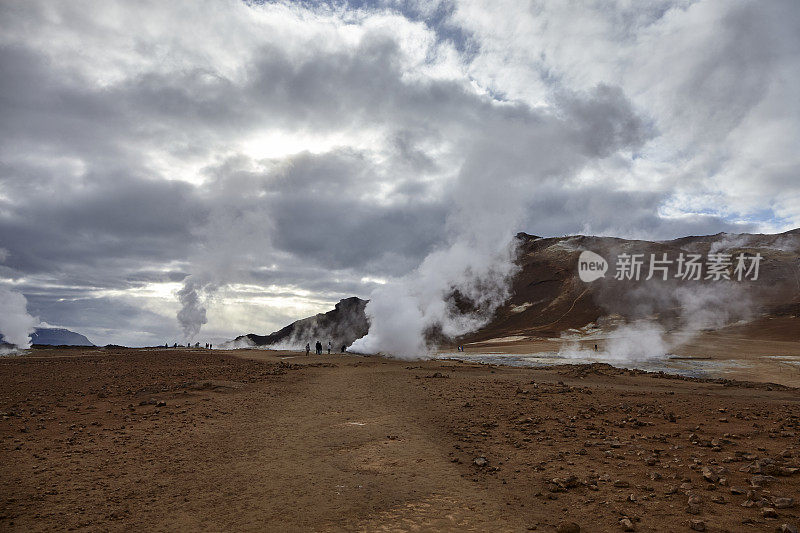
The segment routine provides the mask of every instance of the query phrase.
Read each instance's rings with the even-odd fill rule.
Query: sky
[[[345,296],[369,297],[414,274],[482,253],[519,231],[545,236],[588,234],[653,239],[722,232],[780,232],[800,226],[800,31],[800,3],[793,1],[395,1],[311,2],[168,1],[9,1],[0,2],[0,296],[24,294],[28,311],[39,323],[79,331],[98,344],[150,345],[184,341],[187,335],[176,317],[180,309],[205,322],[194,340],[219,342],[247,332],[269,333],[296,319],[327,310]]]

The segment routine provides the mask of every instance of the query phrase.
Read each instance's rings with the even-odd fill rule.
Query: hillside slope
[[[542,238],[522,233],[517,236],[519,243],[518,272],[512,281],[511,298],[497,310],[491,322],[464,339],[471,341],[508,336],[558,336],[564,331],[593,323],[601,326],[610,322],[643,319],[657,320],[669,328],[689,323],[698,329],[712,329],[765,316],[797,317],[800,313],[800,229],[773,235],[731,234],[691,237],[655,242],[604,237],[574,236],[559,238]],[[677,278],[679,255],[699,254],[704,262],[714,253],[730,254],[732,263],[728,270],[731,280],[707,280],[705,268],[699,281]],[[591,250],[606,259],[608,267],[605,277],[588,283],[578,277],[578,260],[583,250]],[[619,254],[643,254],[640,280],[614,280]],[[760,254],[758,278],[737,281],[734,271],[739,253],[749,258]],[[671,260],[667,281],[659,270],[648,280],[651,253],[658,260]]]

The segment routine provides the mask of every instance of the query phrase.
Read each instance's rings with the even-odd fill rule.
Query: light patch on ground
[[[515,314],[524,312],[527,309],[533,305],[533,303],[531,302],[527,302],[525,303],[520,305],[514,306],[511,307],[510,312]]]
[[[433,531],[513,531],[498,525],[491,513],[474,505],[470,506],[467,502],[459,500],[453,497],[434,494],[424,499],[408,502],[379,514],[361,523],[357,529],[359,531],[384,532]]]

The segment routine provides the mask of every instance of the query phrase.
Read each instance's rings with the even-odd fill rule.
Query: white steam
[[[508,296],[508,278],[514,271],[514,248],[503,240],[502,249],[477,251],[458,243],[445,250],[435,252],[428,256],[416,271],[397,282],[385,285],[374,291],[366,310],[371,322],[369,334],[352,344],[351,351],[359,353],[382,353],[404,358],[414,358],[426,355],[435,347],[426,334],[434,327],[439,328],[444,336],[452,338],[472,331],[485,324]],[[474,305],[474,311],[464,313],[457,310],[449,297],[456,290]]]
[[[245,336],[239,338],[227,341],[219,345],[218,349],[223,350],[234,350],[252,348],[256,346],[254,342]]]
[[[203,325],[207,323],[205,299],[209,293],[213,292],[214,288],[213,284],[201,282],[198,278],[190,275],[184,280],[184,284],[177,294],[181,307],[177,314],[177,318],[187,341],[193,341],[198,335]]]
[[[34,328],[38,323],[37,319],[28,314],[26,298],[21,293],[9,290],[4,288],[0,288],[0,334],[2,334],[5,342],[15,345],[18,348],[30,348],[30,335],[34,332]]]
[[[452,190],[453,203],[447,221],[450,236],[448,244],[428,255],[417,269],[408,276],[378,288],[371,295],[366,311],[371,323],[368,335],[354,343],[351,350],[365,353],[380,353],[405,358],[430,356],[438,334],[452,338],[469,332],[485,324],[508,296],[508,280],[515,270],[513,236],[537,192],[537,187],[550,180],[569,181],[586,164],[610,155],[622,148],[638,146],[644,138],[642,125],[619,90],[600,85],[590,96],[561,95],[553,107],[543,110],[514,110],[516,119],[476,125],[463,151],[469,155],[462,165]]]
[[[663,358],[669,353],[670,345],[666,338],[664,329],[660,324],[650,321],[636,321],[629,324],[625,324],[615,329],[601,345],[603,347],[596,351],[587,349],[576,343],[567,344],[559,351],[559,355],[565,358],[587,359],[615,363],[625,363],[640,362]]]
[[[751,319],[754,311],[754,305],[750,294],[743,290],[741,284],[716,282],[711,284],[677,288],[673,285],[650,284],[630,292],[627,305],[646,309],[649,316],[623,324],[611,331],[605,340],[597,343],[597,352],[576,341],[566,345],[559,351],[559,355],[568,358],[577,358],[616,363],[632,363],[664,358],[670,355],[672,351],[696,337],[703,330],[721,328],[736,322]],[[677,321],[668,329],[659,317],[672,309],[678,311]]]
[[[202,243],[189,259],[189,275],[183,281],[183,286],[177,293],[177,299],[181,306],[177,314],[177,319],[187,341],[192,342],[197,338],[203,326],[208,323],[207,309],[213,303],[214,297],[234,280],[246,280],[248,270],[258,263],[254,250],[269,249],[266,229],[269,221],[255,200],[242,201],[239,197],[240,189],[254,186],[238,182],[229,184],[219,176],[203,185],[203,192],[215,201],[201,229]]]

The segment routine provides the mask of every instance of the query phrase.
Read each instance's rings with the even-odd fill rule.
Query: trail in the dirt
[[[192,506],[148,517],[150,522],[162,523],[166,529],[188,527],[209,530],[255,530],[267,522],[286,530],[388,530],[392,529],[485,530],[500,519],[503,504],[461,474],[448,455],[449,441],[442,428],[429,425],[437,407],[427,404],[424,396],[410,395],[408,384],[386,378],[386,372],[398,372],[396,364],[389,369],[380,364],[370,363],[351,368],[304,369],[301,382],[258,386],[242,395],[231,416],[209,425],[206,431],[193,437],[193,456],[204,458],[195,471],[175,478],[172,482],[193,487]],[[205,509],[219,510],[210,516]],[[226,505],[227,498],[237,505]]]

